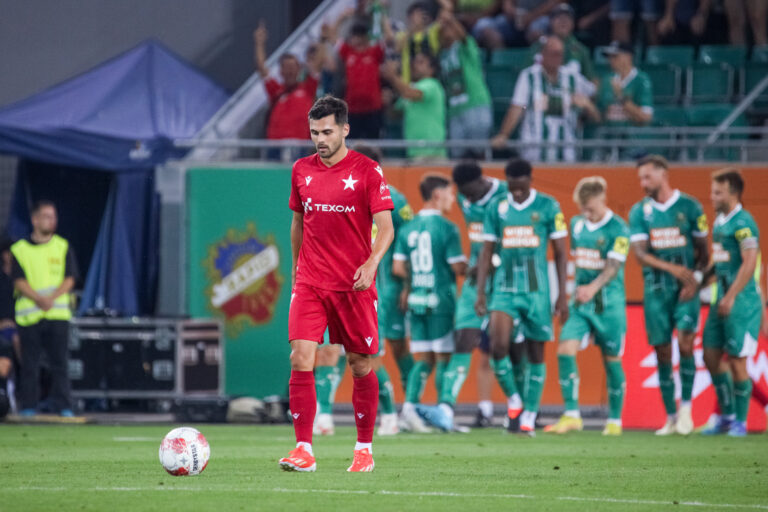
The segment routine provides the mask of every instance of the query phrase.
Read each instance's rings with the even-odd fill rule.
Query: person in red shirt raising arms
[[[374,283],[377,266],[393,240],[394,233],[390,210],[395,208],[381,168],[376,162],[346,147],[345,140],[349,133],[347,104],[342,100],[331,96],[324,96],[315,102],[309,113],[309,129],[317,153],[296,161],[292,170],[289,206],[293,213],[291,240],[293,260],[291,304],[289,314],[290,361],[292,370],[289,385],[289,403],[298,446],[278,463],[286,471],[315,471],[316,465],[312,449],[312,433],[317,404],[313,371],[317,346],[323,342],[324,331],[328,328],[330,343],[341,344],[345,349],[354,381],[352,400],[358,435],[350,472],[370,472],[374,467],[371,445],[378,404],[378,380],[371,368],[371,356],[378,352],[377,295]],[[374,220],[379,230],[372,247],[370,235]]]

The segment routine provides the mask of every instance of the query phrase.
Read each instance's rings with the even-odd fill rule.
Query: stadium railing
[[[567,142],[522,142],[518,140],[509,140],[502,151],[492,148],[489,140],[457,140],[439,141],[384,139],[354,141],[375,145],[382,149],[387,157],[405,159],[406,150],[410,148],[443,148],[460,152],[471,151],[477,158],[490,161],[508,158],[509,150],[514,150],[521,154],[528,149],[574,148],[579,162],[610,162],[633,161],[640,155],[651,152],[660,152],[669,156],[671,160],[684,162],[735,161],[744,163],[768,160],[768,127],[740,127],[732,126],[723,131],[712,141],[713,127],[653,127],[599,128],[595,137]],[[180,139],[173,142],[179,148],[193,148],[206,147],[219,150],[224,149],[234,159],[259,159],[262,152],[265,159],[267,150],[274,148],[283,149],[281,161],[290,162],[299,154],[307,154],[312,148],[310,140],[220,139],[212,140]]]

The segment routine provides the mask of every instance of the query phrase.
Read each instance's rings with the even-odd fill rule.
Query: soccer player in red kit
[[[393,226],[390,212],[394,207],[382,170],[376,162],[346,147],[345,139],[349,132],[347,104],[342,100],[331,96],[325,96],[316,101],[309,113],[309,129],[317,153],[299,160],[293,165],[289,206],[293,211],[291,238],[293,258],[292,291],[289,318],[290,361],[292,370],[289,385],[289,402],[298,446],[278,463],[286,471],[315,471],[316,465],[311,443],[314,417],[316,413],[316,397],[313,371],[317,346],[323,342],[324,332],[328,327],[330,342],[344,346],[354,381],[352,400],[358,436],[352,465],[346,471],[369,472],[374,468],[371,446],[378,404],[378,382],[375,372],[371,371],[371,356],[378,352],[377,297],[374,281],[377,267],[393,239]],[[371,247],[372,220],[377,224],[378,233]]]

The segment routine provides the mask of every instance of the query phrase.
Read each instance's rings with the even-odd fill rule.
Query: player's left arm
[[[303,241],[303,214],[294,210],[291,225],[291,239],[292,261],[291,284],[291,289],[293,290],[295,283],[296,272],[300,249]]]
[[[580,303],[585,303],[590,301],[598,292],[615,278],[626,261],[630,246],[629,242],[628,231],[615,238],[612,249],[607,255],[605,267],[601,273],[591,282],[587,285],[581,286],[576,289],[576,301]]]
[[[352,288],[356,291],[362,291],[368,289],[374,281],[375,276],[379,263],[388,249],[394,237],[394,230],[390,210],[384,210],[373,214],[373,219],[376,224],[378,231],[376,238],[373,245],[371,254],[364,264],[358,268],[353,278],[355,282]]]
[[[554,214],[549,236],[553,251],[558,279],[558,296],[555,306],[555,312],[563,323],[567,320],[569,311],[568,309],[566,288],[567,276],[567,266],[568,256],[567,245],[568,231],[564,216],[558,204],[554,203]]]
[[[735,236],[740,245],[740,252],[742,261],[735,279],[725,294],[719,301],[718,312],[719,316],[728,316],[732,309],[736,297],[744,288],[749,283],[754,280],[755,268],[757,263],[758,251],[758,238],[749,227],[744,227],[736,231]]]
[[[701,205],[697,204],[695,208],[691,219],[693,240],[694,256],[694,277],[698,285],[694,286],[684,285],[680,292],[680,299],[684,301],[690,300],[697,294],[704,283],[709,270],[710,259],[708,239],[708,224],[706,215],[702,210]],[[710,270],[713,271],[714,267]]]

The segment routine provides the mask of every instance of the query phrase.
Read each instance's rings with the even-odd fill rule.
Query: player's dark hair
[[[667,170],[669,169],[669,165],[667,159],[660,155],[654,154],[650,154],[638,160],[637,165],[638,168],[642,166],[650,164],[651,165],[658,169]]]
[[[380,164],[383,159],[383,155],[380,149],[376,147],[370,146],[363,144],[358,144],[353,147],[353,150],[364,155],[374,161]]]
[[[348,123],[348,107],[345,101],[328,94],[316,100],[309,112],[308,117],[311,120],[318,120],[333,114],[336,124],[342,126]]]
[[[712,173],[712,178],[715,182],[722,183],[727,183],[731,192],[737,195],[740,201],[744,188],[744,182],[741,170],[731,167],[718,170]]]
[[[475,160],[463,160],[454,166],[452,173],[453,180],[456,185],[461,186],[467,183],[474,181],[482,176],[482,169]]]
[[[39,212],[42,208],[49,207],[56,208],[54,202],[48,200],[42,199],[44,200],[39,200],[33,203],[32,207],[29,214],[33,215]]]
[[[441,174],[426,174],[421,181],[419,187],[422,198],[425,201],[429,201],[432,197],[433,192],[437,189],[449,187],[451,185],[451,181],[445,176]]]
[[[367,37],[369,32],[369,26],[364,22],[360,21],[356,21],[351,27],[349,33],[349,37],[354,36]]]
[[[505,173],[507,177],[515,178],[528,176],[529,178],[532,174],[532,168],[530,163],[526,160],[519,158],[513,158],[508,161],[505,167]]]
[[[406,11],[407,16],[410,16],[415,10],[420,10],[424,12],[429,15],[431,15],[429,6],[426,2],[422,1],[415,1],[409,5]]]

